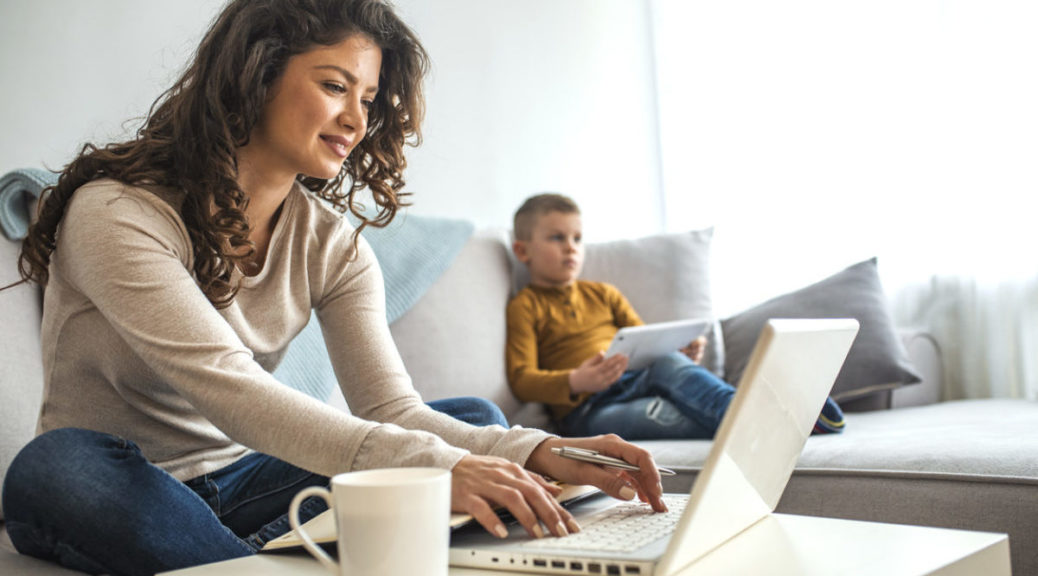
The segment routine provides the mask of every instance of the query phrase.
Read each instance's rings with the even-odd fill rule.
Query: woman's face
[[[271,96],[266,105],[246,147],[248,160],[253,169],[262,170],[270,177],[294,177],[298,174],[324,179],[331,179],[338,175],[344,161],[366,134],[369,109],[377,91],[382,55],[380,48],[364,35],[354,35],[334,45],[318,47],[290,58],[282,75],[271,87]]]

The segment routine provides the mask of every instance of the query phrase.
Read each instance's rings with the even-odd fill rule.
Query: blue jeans
[[[216,472],[181,482],[145,459],[133,442],[103,433],[71,428],[50,431],[34,439],[18,453],[7,472],[2,493],[6,527],[14,546],[20,553],[57,562],[70,568],[94,574],[150,574],[255,554],[266,542],[288,531],[287,510],[292,497],[305,486],[327,486],[329,478],[300,469],[268,455],[253,453]],[[429,402],[434,409],[476,425],[507,424],[498,407],[480,398],[460,398]],[[327,508],[322,499],[310,498],[299,509],[303,522]]]
[[[609,433],[614,433],[627,440],[679,438],[684,439],[708,439],[713,437],[735,393],[734,387],[720,379],[708,370],[694,363],[682,353],[675,352],[658,360],[648,367],[640,370],[625,372],[621,378],[609,388],[593,395],[559,422],[561,431],[567,436],[586,436]]]

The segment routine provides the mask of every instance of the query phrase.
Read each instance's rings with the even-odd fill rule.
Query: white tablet
[[[624,354],[629,358],[628,370],[636,370],[646,367],[659,358],[683,348],[706,332],[713,322],[709,319],[690,319],[621,328],[614,337],[606,354],[607,357],[620,353]]]

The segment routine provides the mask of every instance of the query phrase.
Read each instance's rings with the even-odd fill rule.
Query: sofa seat
[[[1014,574],[1038,575],[1038,549],[1030,544],[1038,541],[1038,526],[1034,521],[1035,504],[1038,500],[1038,460],[1028,456],[1038,453],[1038,412],[1034,401],[1005,399],[955,401],[895,410],[849,414],[844,434],[810,437],[778,507],[779,512],[819,516],[1009,533]],[[651,450],[659,463],[682,472],[678,476],[666,479],[665,489],[676,492],[687,492],[710,452],[710,441],[647,441],[638,443]]]

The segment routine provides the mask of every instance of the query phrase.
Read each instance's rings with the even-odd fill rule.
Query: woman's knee
[[[470,405],[469,411],[472,415],[471,419],[468,423],[478,426],[498,425],[504,427],[509,426],[506,418],[500,408],[494,403],[483,398],[475,397],[465,397],[461,399],[465,401]]]
[[[508,422],[500,408],[494,403],[483,398],[475,397],[457,397],[429,402],[430,407],[464,422],[477,426],[499,425],[508,428]]]
[[[23,506],[42,497],[68,499],[75,501],[85,492],[92,492],[96,489],[89,480],[95,472],[112,461],[113,451],[119,459],[128,451],[138,452],[137,447],[127,440],[106,434],[88,430],[72,428],[65,428],[46,432],[33,439],[19,452],[11,463],[4,481],[2,498],[5,517],[15,518]]]

